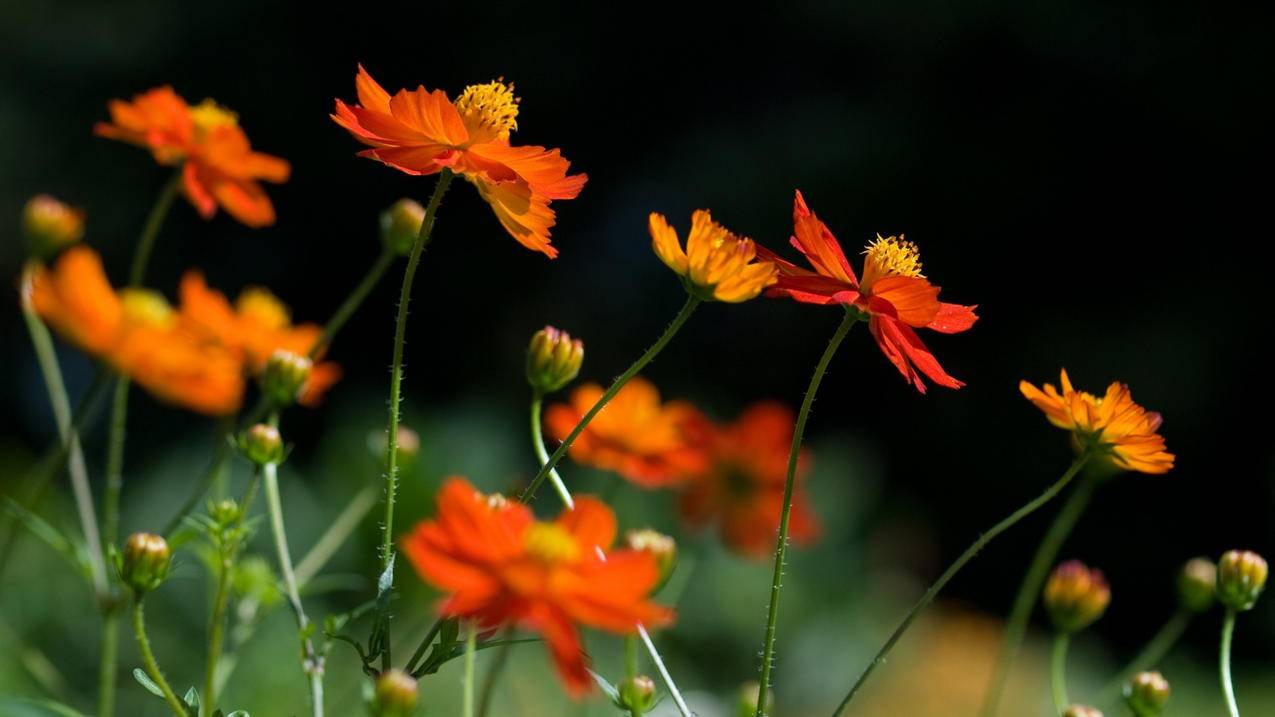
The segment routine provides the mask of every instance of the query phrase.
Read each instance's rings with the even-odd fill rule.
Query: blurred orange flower
[[[921,273],[921,263],[916,245],[899,237],[879,237],[866,248],[862,279],[855,276],[834,234],[809,210],[799,190],[794,199],[794,235],[789,242],[807,259],[814,271],[798,267],[759,246],[757,255],[779,266],[779,279],[768,295],[789,297],[800,302],[818,304],[841,304],[868,315],[870,331],[884,354],[919,392],[926,393],[921,373],[940,386],[959,388],[965,384],[946,373],[915,332],[915,328],[926,328],[943,333],[958,333],[969,329],[977,319],[975,307],[939,302],[939,287],[932,285]]]
[[[755,261],[756,249],[753,240],[735,234],[713,221],[708,210],[696,210],[692,216],[692,224],[684,251],[677,234],[662,214],[650,213],[649,228],[654,250],[663,262],[681,277],[687,291],[703,299],[736,303],[755,298],[766,287],[775,283],[777,268],[767,261]]]
[[[131,102],[112,100],[108,105],[112,122],[100,122],[95,127],[95,134],[147,148],[161,166],[182,166],[182,189],[186,197],[204,218],[211,218],[219,205],[239,221],[251,227],[266,226],[275,223],[275,211],[258,180],[280,183],[287,181],[291,169],[287,161],[274,156],[253,151],[236,115],[208,99],[193,108],[170,87],[164,86],[136,95]]]
[[[682,482],[690,475],[705,470],[706,460],[702,450],[690,443],[688,433],[692,423],[699,420],[699,413],[690,403],[679,401],[661,403],[659,392],[652,383],[639,376],[627,383],[578,436],[569,449],[569,454],[577,462],[614,472],[643,487],[654,488]],[[599,384],[585,384],[572,391],[569,404],[555,404],[548,407],[544,418],[547,432],[558,441],[564,440],[605,391]]]
[[[422,579],[448,593],[438,608],[446,616],[475,620],[485,629],[510,623],[542,634],[568,691],[576,697],[588,692],[592,683],[587,671],[579,634],[580,625],[631,635],[639,622],[651,628],[671,623],[673,612],[647,600],[659,580],[659,570],[652,554],[631,550],[608,552],[616,536],[616,517],[607,505],[590,497],[578,497],[574,510],[564,511],[554,522],[538,522],[528,507],[497,496],[485,496],[460,477],[448,479],[438,493],[436,518],[419,523],[402,541],[403,550]]]
[[[706,470],[693,476],[681,496],[680,506],[683,516],[693,525],[717,524],[724,542],[730,547],[750,557],[763,558],[772,554],[779,525],[795,416],[788,407],[772,402],[761,402],[750,406],[732,425],[716,426],[704,419],[699,434],[709,458]],[[790,540],[806,544],[818,535],[819,525],[802,485],[809,463],[809,455],[804,451],[799,456],[790,522]]]
[[[511,146],[509,136],[517,128],[518,102],[512,85],[498,81],[466,87],[453,103],[442,90],[427,91],[422,85],[412,91],[402,89],[391,97],[360,64],[356,78],[357,105],[349,105],[337,98],[333,119],[371,149],[358,153],[412,175],[429,175],[448,168],[471,182],[492,208],[504,228],[522,245],[553,258],[559,253],[550,243],[550,230],[556,220],[550,201],[575,198],[587,180],[586,174],[567,175],[569,164],[557,150],[536,146]]]
[[[1128,386],[1119,382],[1111,383],[1102,397],[1074,389],[1064,368],[1060,373],[1061,392],[1051,384],[1044,384],[1042,390],[1025,381],[1020,381],[1020,392],[1041,410],[1053,425],[1071,431],[1079,447],[1095,451],[1119,468],[1149,474],[1164,474],[1174,466],[1175,455],[1167,452],[1165,439],[1157,433],[1164,420],[1158,412],[1151,412],[1134,402]]]
[[[64,252],[52,269],[34,265],[24,286],[23,297],[47,323],[79,348],[99,358],[161,399],[209,415],[223,415],[235,412],[240,406],[245,385],[239,361],[222,346],[204,341],[185,329],[166,300],[156,292],[131,287],[117,292],[111,287],[98,255],[86,246],[76,246]]]

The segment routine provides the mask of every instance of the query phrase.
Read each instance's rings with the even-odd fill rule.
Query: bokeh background
[[[10,217],[0,249],[0,274],[15,281],[23,258],[15,221],[27,196],[48,191],[88,210],[89,237],[119,282],[148,207],[167,176],[144,152],[91,136],[108,100],[168,82],[192,102],[209,96],[237,111],[256,148],[291,160],[293,180],[269,190],[281,217],[276,227],[250,231],[222,215],[205,223],[180,201],[167,222],[149,276],[171,296],[181,270],[200,266],[217,288],[267,285],[292,305],[297,319],[323,321],[377,254],[376,214],[400,195],[424,199],[433,185],[355,157],[356,143],[327,118],[334,97],[351,98],[358,61],[390,89],[422,83],[451,91],[499,76],[515,81],[523,101],[518,142],[557,146],[591,179],[578,201],[560,204],[556,262],[516,246],[466,185],[448,194],[417,283],[408,350],[405,415],[422,436],[422,456],[404,481],[401,526],[431,511],[430,494],[443,475],[460,472],[493,491],[525,481],[536,468],[525,435],[524,344],[547,321],[586,339],[585,377],[604,381],[624,368],[660,331],[683,299],[677,281],[650,252],[644,216],[655,209],[684,227],[695,207],[776,249],[788,238],[792,192],[798,187],[851,251],[878,233],[907,232],[948,300],[981,305],[974,331],[929,342],[965,390],[913,393],[860,330],[851,336],[824,384],[808,436],[816,458],[810,484],[825,531],[819,545],[796,551],[786,580],[776,676],[780,715],[825,715],[925,585],[983,529],[1050,483],[1069,462],[1068,442],[1017,394],[1018,379],[1053,380],[1063,365],[1083,387],[1127,380],[1139,402],[1160,411],[1179,466],[1164,478],[1128,476],[1106,485],[1062,553],[1104,568],[1114,585],[1112,610],[1074,649],[1072,693],[1083,700],[1173,612],[1172,575],[1185,558],[1241,546],[1275,554],[1273,458],[1264,371],[1266,268],[1259,258],[1270,237],[1271,17],[1268,7],[1164,2],[799,2],[723,6],[517,2],[306,5],[240,0],[217,2],[7,0],[0,12],[0,217]],[[648,494],[568,464],[571,484],[612,495],[625,523],[677,530],[687,555],[677,596],[681,621],[660,639],[673,671],[703,716],[728,714],[737,685],[754,676],[770,567],[727,554],[712,537],[683,534],[666,495]],[[284,430],[295,446],[283,489],[294,552],[302,554],[355,493],[380,475],[366,437],[383,427],[397,270],[373,295],[330,352],[347,371],[320,411],[291,411]],[[942,604],[908,638],[852,715],[972,715],[1015,587],[1051,511],[1044,511],[995,544],[951,585]],[[759,398],[796,404],[838,312],[761,299],[739,306],[707,305],[647,373],[668,396],[689,398],[723,419]],[[51,696],[88,711],[92,704],[98,624],[90,596],[73,572],[36,541],[24,537],[0,581],[0,695]],[[157,528],[188,493],[213,443],[211,423],[135,396],[128,439],[124,531]],[[6,350],[0,353],[0,489],[8,494],[52,438],[52,419],[12,292],[0,311]],[[295,714],[304,702],[289,614],[275,608],[245,647],[225,702],[259,716]],[[200,681],[208,584],[198,560],[189,552],[149,608],[159,655],[176,684]],[[1213,676],[1218,614],[1201,617],[1163,668],[1176,690],[1167,716],[1223,714]],[[1275,599],[1243,617],[1234,649],[1245,714],[1275,714]],[[520,647],[494,712],[507,715],[608,714],[600,698],[573,708],[550,679],[540,647]],[[328,570],[341,578],[309,599],[312,615],[345,610],[371,595],[376,520],[370,517]],[[336,645],[329,666],[330,712],[358,715],[359,674],[352,651]],[[1014,677],[1015,714],[1046,714],[1047,686],[1037,642]],[[425,628],[432,594],[405,571],[397,611],[404,645]],[[460,675],[451,665],[422,685],[429,715],[454,714]],[[121,715],[163,715],[163,708],[121,672]],[[57,525],[76,526],[63,477],[38,510]],[[83,391],[94,372],[91,363],[65,347],[61,356],[72,390]],[[620,674],[617,643],[596,634],[588,642],[603,673]],[[103,458],[101,420],[86,442],[95,480]],[[126,639],[121,665],[138,660]]]

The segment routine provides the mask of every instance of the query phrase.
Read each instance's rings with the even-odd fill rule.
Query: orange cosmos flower
[[[754,298],[766,287],[776,282],[777,267],[768,261],[754,261],[757,253],[753,240],[736,235],[714,221],[707,210],[696,210],[692,216],[692,225],[684,252],[676,232],[662,214],[650,213],[649,228],[654,250],[663,262],[680,276],[687,291],[703,299],[737,303]]]
[[[213,217],[219,205],[239,221],[251,227],[267,226],[275,222],[275,209],[257,180],[284,183],[290,175],[289,162],[274,156],[253,151],[246,135],[239,126],[237,116],[209,99],[194,108],[166,85],[135,96],[132,102],[112,100],[108,106],[112,121],[95,125],[95,134],[148,148],[161,166],[182,166],[182,189],[188,200],[205,219]]]
[[[932,285],[921,273],[921,263],[916,245],[899,237],[879,237],[866,248],[862,279],[856,276],[834,235],[809,209],[798,190],[794,203],[794,234],[790,243],[804,255],[815,271],[798,267],[763,248],[758,248],[759,256],[778,265],[779,279],[768,293],[775,296],[788,296],[800,302],[816,304],[841,304],[868,317],[870,331],[884,354],[919,392],[926,393],[921,373],[939,385],[956,389],[965,384],[946,373],[915,332],[915,328],[926,328],[948,334],[966,331],[976,322],[975,307],[939,302],[939,287]]]
[[[222,292],[209,288],[202,273],[190,270],[182,278],[179,290],[181,318],[192,331],[224,346],[240,359],[252,374],[259,375],[273,352],[282,349],[303,356],[308,356],[322,336],[322,327],[314,323],[292,324],[290,309],[269,291],[259,287],[250,287],[241,292],[233,306]],[[310,378],[297,401],[303,405],[316,406],[324,393],[341,375],[340,367],[331,361],[314,364]]]
[[[688,433],[692,423],[699,420],[699,413],[691,404],[679,401],[661,403],[659,392],[653,384],[639,376],[627,383],[593,419],[572,444],[568,453],[578,462],[617,473],[642,487],[653,488],[674,484],[705,468],[705,459],[701,450],[690,443]],[[546,431],[559,441],[564,440],[605,391],[599,384],[581,385],[572,392],[569,404],[553,404],[545,412]]]
[[[467,87],[453,103],[442,90],[427,91],[422,85],[413,91],[402,89],[391,97],[360,65],[356,78],[357,105],[349,105],[337,98],[333,119],[371,149],[358,153],[412,175],[430,175],[449,168],[471,182],[492,208],[504,228],[525,247],[555,258],[558,250],[550,245],[550,231],[556,220],[550,201],[575,198],[587,180],[586,174],[567,175],[569,164],[558,151],[536,146],[512,146],[508,137],[517,128],[518,102],[512,85],[497,81]]]
[[[245,383],[238,360],[222,347],[208,344],[184,329],[166,300],[156,292],[133,288],[116,291],[110,285],[98,255],[86,246],[76,246],[63,253],[51,271],[42,266],[34,267],[24,285],[23,300],[28,301],[45,322],[78,347],[99,358],[163,400],[209,415],[226,415],[239,409]]]
[[[1164,474],[1173,467],[1175,456],[1167,452],[1165,439],[1157,433],[1164,419],[1158,412],[1151,412],[1134,402],[1127,384],[1112,382],[1102,397],[1074,389],[1064,368],[1060,376],[1061,392],[1050,384],[1044,384],[1042,390],[1025,381],[1020,382],[1020,392],[1041,410],[1053,425],[1071,431],[1080,449],[1093,450],[1118,468],[1149,474]]]
[[[420,523],[402,541],[403,550],[421,578],[447,593],[439,608],[442,615],[477,620],[483,629],[512,624],[542,633],[567,689],[576,697],[589,691],[591,683],[585,664],[578,628],[584,626],[631,635],[639,622],[651,628],[671,623],[673,612],[648,600],[660,577],[655,558],[649,553],[630,550],[609,551],[616,534],[616,519],[609,506],[591,497],[577,497],[574,510],[564,511],[554,522],[537,522],[528,506],[480,493],[462,477],[449,478],[438,493],[436,518]]]
[[[763,558],[772,554],[779,525],[795,415],[788,407],[772,402],[761,402],[749,407],[732,425],[718,426],[703,420],[700,436],[709,458],[707,469],[692,477],[681,497],[680,508],[687,521],[696,526],[717,523],[723,540],[730,547],[752,558]],[[802,485],[809,466],[809,455],[803,451],[799,456],[790,522],[790,539],[799,543],[809,542],[817,536],[820,527]]]

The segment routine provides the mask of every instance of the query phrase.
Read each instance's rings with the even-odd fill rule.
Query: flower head
[[[120,557],[119,570],[123,582],[137,593],[142,594],[152,591],[162,583],[168,575],[171,558],[170,549],[164,538],[158,535],[138,532],[131,535],[125,543]]]
[[[647,600],[660,577],[654,556],[633,550],[610,551],[617,530],[614,513],[605,504],[589,497],[577,497],[574,510],[564,511],[555,521],[538,522],[526,505],[481,494],[462,478],[450,478],[438,493],[436,518],[420,523],[402,540],[403,550],[421,578],[447,593],[439,607],[442,615],[477,620],[484,629],[510,624],[538,632],[544,637],[560,675],[573,696],[587,693],[591,683],[581,649],[579,627],[584,626],[631,635],[639,622],[651,628],[671,622],[673,612]]]
[[[546,325],[543,329],[536,332],[531,339],[526,360],[526,377],[533,390],[540,394],[546,394],[556,392],[574,380],[580,371],[584,356],[583,342],[554,327]]]
[[[1110,602],[1111,596],[1110,588],[1102,572],[1088,567],[1079,561],[1072,560],[1061,564],[1051,573],[1044,589],[1043,601],[1056,628],[1063,633],[1076,632],[1090,625],[1102,616]]]
[[[1162,423],[1161,414],[1150,412],[1134,402],[1127,384],[1112,382],[1102,397],[1074,389],[1064,368],[1061,372],[1060,391],[1051,384],[1044,384],[1042,390],[1025,381],[1020,382],[1020,390],[1026,398],[1039,408],[1053,425],[1071,431],[1080,448],[1095,451],[1117,468],[1151,474],[1164,474],[1174,466],[1174,455],[1166,451],[1165,441],[1157,432]]]
[[[1226,608],[1237,611],[1246,611],[1252,609],[1265,587],[1268,576],[1268,565],[1264,558],[1255,552],[1232,550],[1224,554],[1218,561],[1216,591],[1218,601]]]
[[[165,166],[182,166],[182,191],[203,218],[212,218],[219,206],[241,222],[254,228],[275,223],[275,211],[258,180],[279,183],[287,181],[291,169],[287,161],[274,156],[253,151],[246,135],[239,125],[237,115],[207,99],[193,108],[170,87],[164,86],[136,95],[132,101],[112,100],[108,105],[112,121],[98,123],[94,130],[97,135],[148,148],[157,162]]]
[[[769,261],[758,261],[756,246],[752,240],[735,234],[713,220],[708,210],[698,210],[692,214],[692,224],[684,252],[676,232],[662,214],[650,213],[649,228],[654,251],[667,266],[680,276],[688,292],[703,299],[735,303],[755,298],[766,287],[775,283],[778,269]]]
[[[48,194],[40,194],[29,199],[23,208],[22,227],[32,255],[37,257],[46,258],[79,241],[84,235],[84,211],[70,206]]]
[[[919,248],[901,236],[879,237],[867,246],[861,280],[856,276],[834,235],[808,208],[801,193],[797,191],[794,202],[794,236],[789,241],[806,259],[814,271],[799,267],[762,248],[757,249],[760,257],[778,265],[778,279],[767,295],[789,297],[799,302],[824,305],[839,304],[855,310],[868,317],[870,331],[885,356],[918,391],[925,393],[926,387],[922,375],[941,386],[959,388],[965,384],[946,373],[918,336],[915,329],[924,328],[947,334],[967,331],[976,322],[975,307],[939,302],[939,290],[921,272]]]
[[[510,145],[510,134],[518,128],[519,100],[512,85],[499,80],[467,87],[453,103],[442,90],[402,89],[392,96],[360,66],[356,78],[357,105],[337,100],[333,119],[369,148],[359,154],[413,175],[429,175],[448,169],[467,179],[490,205],[503,226],[520,244],[553,258],[558,250],[550,244],[550,231],[556,220],[551,201],[576,198],[588,178],[584,174],[568,175],[569,162],[554,148]]]
[[[1124,685],[1123,692],[1126,704],[1136,717],[1155,717],[1162,712],[1169,699],[1171,690],[1168,681],[1158,672],[1139,672]]]
[[[690,443],[688,431],[699,412],[689,403],[678,401],[663,403],[655,386],[639,376],[628,382],[594,418],[571,445],[568,453],[580,463],[615,472],[643,487],[652,488],[678,483],[704,467],[703,453]],[[546,431],[555,438],[562,441],[603,394],[603,388],[596,384],[585,384],[572,391],[569,404],[553,404],[545,412]]]
[[[794,420],[793,412],[781,403],[761,402],[750,407],[733,423],[719,427],[703,418],[696,434],[708,457],[704,470],[693,475],[682,492],[680,508],[685,520],[694,525],[717,524],[723,540],[731,548],[753,558],[766,558],[774,548],[775,535],[779,527]],[[803,452],[799,456],[790,522],[790,539],[798,543],[808,543],[818,535],[819,526],[803,486],[809,463],[809,455]]]

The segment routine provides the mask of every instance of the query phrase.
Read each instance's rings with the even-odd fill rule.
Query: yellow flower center
[[[524,546],[528,554],[540,561],[548,564],[573,562],[580,557],[580,549],[574,538],[561,526],[551,523],[535,523],[526,529],[524,536]]]
[[[913,242],[905,240],[902,235],[885,237],[878,235],[876,240],[870,243],[863,253],[866,257],[861,285],[862,291],[868,291],[877,279],[892,276],[902,276],[923,278],[919,249]]]
[[[241,292],[236,301],[236,309],[239,314],[266,328],[279,329],[287,327],[290,322],[290,312],[287,306],[266,289],[258,287],[250,287]]]
[[[191,109],[191,116],[198,134],[202,137],[218,127],[227,126],[236,126],[238,122],[237,114],[219,105],[211,99],[206,99]]]
[[[172,308],[163,295],[153,290],[136,288],[127,288],[120,291],[120,298],[125,319],[129,322],[165,328],[171,327],[176,319]]]
[[[487,141],[491,139],[508,140],[511,131],[517,130],[517,120],[519,99],[514,94],[514,86],[499,79],[489,83],[468,86],[455,101],[454,105],[472,135],[480,135],[473,141]]]

